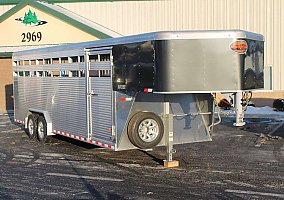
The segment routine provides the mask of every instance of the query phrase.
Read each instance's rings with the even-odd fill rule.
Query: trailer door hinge
[[[111,134],[111,140],[114,141],[116,140],[115,133],[116,133],[115,126],[112,126],[111,131],[112,129]]]

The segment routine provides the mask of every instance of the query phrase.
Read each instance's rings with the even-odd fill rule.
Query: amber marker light
[[[248,45],[246,41],[242,40],[238,40],[234,42],[230,45],[230,48],[235,52],[241,54],[245,54],[248,48]]]

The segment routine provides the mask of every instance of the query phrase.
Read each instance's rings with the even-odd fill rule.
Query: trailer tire
[[[34,138],[37,133],[37,129],[36,116],[34,114],[30,114],[28,117],[27,123],[27,127],[26,132],[29,138],[32,139]]]
[[[43,116],[41,116],[38,118],[37,131],[37,138],[39,142],[44,143],[46,141],[47,137],[47,125],[45,120]]]
[[[144,149],[151,148],[159,144],[159,143],[163,137],[164,132],[164,128],[163,123],[159,116],[151,112],[138,112],[131,118],[129,122],[127,131],[129,140],[130,140],[133,145],[139,148]]]

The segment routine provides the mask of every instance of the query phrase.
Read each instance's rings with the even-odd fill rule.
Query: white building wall
[[[163,30],[185,30],[208,29],[243,29],[263,34],[266,39],[265,66],[273,66],[274,86],[274,90],[284,90],[284,11],[284,0],[159,0],[153,1],[130,1],[108,2],[76,3],[58,4],[98,23],[102,24],[124,35]]]

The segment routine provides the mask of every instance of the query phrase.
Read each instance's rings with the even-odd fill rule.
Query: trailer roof
[[[264,40],[264,36],[260,34],[250,32],[242,30],[203,30],[199,31],[168,31],[154,32],[135,35],[106,39],[93,41],[76,43],[59,45],[58,46],[27,50],[22,51],[14,52],[13,56],[20,56],[31,54],[39,54],[48,52],[61,51],[75,49],[79,49],[83,50],[87,48],[99,47],[117,45],[122,44],[126,44],[138,42],[158,40],[171,40],[194,39],[214,39],[237,38],[242,38],[258,40],[262,41]]]

